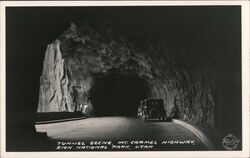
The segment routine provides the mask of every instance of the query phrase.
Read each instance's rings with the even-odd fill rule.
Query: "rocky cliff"
[[[164,99],[165,109],[168,116],[175,117],[185,120],[199,126],[210,128],[214,127],[215,121],[215,89],[213,81],[207,72],[191,61],[183,60],[182,55],[171,51],[163,44],[151,42],[145,42],[143,50],[138,47],[114,28],[113,25],[96,23],[83,23],[78,26],[72,23],[70,27],[50,45],[48,45],[45,55],[43,70],[40,80],[40,87],[38,112],[56,112],[67,111],[71,112],[80,110],[80,105],[88,104],[90,108],[90,114],[95,107],[91,102],[90,95],[90,91],[95,83],[96,79],[111,75],[116,71],[125,76],[135,76],[145,81],[149,90],[147,93],[148,98],[160,98]]]

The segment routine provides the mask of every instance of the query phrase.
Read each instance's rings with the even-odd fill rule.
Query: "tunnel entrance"
[[[138,77],[130,76],[119,75],[115,74],[116,75],[111,75],[95,79],[95,83],[90,91],[90,99],[94,109],[94,115],[97,116],[136,116],[137,112],[137,108],[139,104],[140,100],[147,98],[148,86],[146,82]]]

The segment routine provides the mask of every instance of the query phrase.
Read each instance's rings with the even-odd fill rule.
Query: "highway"
[[[87,144],[94,143],[98,144],[99,143],[112,141],[113,144],[118,145],[117,142],[124,141],[124,145],[130,145],[129,150],[156,150],[167,151],[186,150],[184,151],[193,150],[207,150],[205,146],[199,138],[194,135],[191,131],[179,125],[172,122],[145,122],[135,117],[129,117],[116,116],[112,117],[98,117],[54,123],[44,124],[37,124],[35,129],[39,132],[47,132],[48,137],[51,141],[60,142],[70,142],[83,141]],[[125,148],[117,148],[123,150],[128,150]],[[153,142],[153,147],[148,145],[152,145]],[[116,150],[113,147],[112,150]]]

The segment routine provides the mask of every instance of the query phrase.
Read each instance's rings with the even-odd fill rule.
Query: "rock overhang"
[[[215,104],[214,97],[214,86],[207,74],[198,69],[195,71],[178,63],[178,58],[168,50],[166,46],[151,42],[145,41],[146,47],[142,50],[138,48],[120,33],[116,32],[112,25],[100,23],[96,25],[89,23],[82,23],[79,27],[72,23],[70,27],[54,42],[48,46],[45,57],[43,73],[41,77],[39,105],[38,112],[61,111],[69,111],[80,110],[79,105],[85,103],[92,105],[89,99],[89,92],[95,83],[95,79],[118,74],[126,76],[133,76],[143,80],[148,84],[149,92],[147,97],[154,98],[163,98],[165,105],[165,109],[168,116],[173,116],[177,112],[179,118],[193,122],[199,125],[212,127],[214,123],[214,108]],[[53,102],[54,97],[57,98],[55,102]]]

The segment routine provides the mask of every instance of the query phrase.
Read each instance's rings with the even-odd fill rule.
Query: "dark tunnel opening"
[[[111,75],[95,79],[95,83],[90,91],[90,100],[93,106],[94,110],[94,115],[97,116],[136,116],[137,112],[137,108],[139,104],[140,101],[146,98],[147,98],[148,90],[148,85],[144,80],[139,78],[139,77],[119,75],[115,74],[116,75]]]

